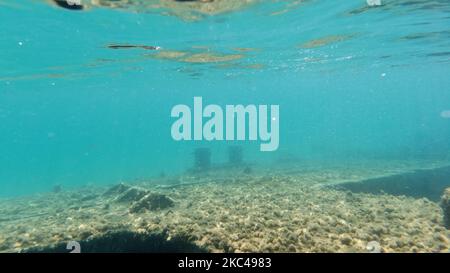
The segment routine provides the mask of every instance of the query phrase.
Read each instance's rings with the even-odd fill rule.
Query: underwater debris
[[[444,215],[444,224],[447,229],[450,229],[450,187],[448,188],[446,188],[443,195],[441,199],[441,205]]]
[[[243,163],[243,150],[242,146],[230,146],[228,149],[228,163],[231,165],[239,165]]]
[[[138,201],[133,204],[130,209],[130,213],[139,213],[147,211],[160,210],[175,206],[174,205],[174,201],[170,198],[162,194],[156,193],[149,193]]]
[[[208,170],[211,166],[211,150],[208,148],[196,148],[194,152],[194,169],[198,171],[203,171]]]

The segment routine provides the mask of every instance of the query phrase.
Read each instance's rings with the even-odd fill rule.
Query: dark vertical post
[[[196,148],[194,152],[194,166],[195,170],[202,171],[209,169],[211,166],[211,150],[208,148]]]

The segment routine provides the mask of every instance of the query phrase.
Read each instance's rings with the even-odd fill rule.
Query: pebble
[[[350,245],[352,242],[352,238],[348,235],[343,235],[340,240],[342,244],[346,245]]]

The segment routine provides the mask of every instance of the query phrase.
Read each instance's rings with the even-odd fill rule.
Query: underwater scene
[[[332,252],[384,253],[397,252],[450,252],[450,2],[446,0],[190,0],[0,0],[0,252],[165,252],[263,253]]]

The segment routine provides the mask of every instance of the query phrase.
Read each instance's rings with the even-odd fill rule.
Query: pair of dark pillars
[[[195,169],[200,170],[206,170],[210,168],[211,166],[211,150],[208,148],[197,148],[194,152],[194,165]],[[230,146],[228,149],[228,164],[232,166],[236,166],[242,164],[243,162],[243,150],[242,146]]]

